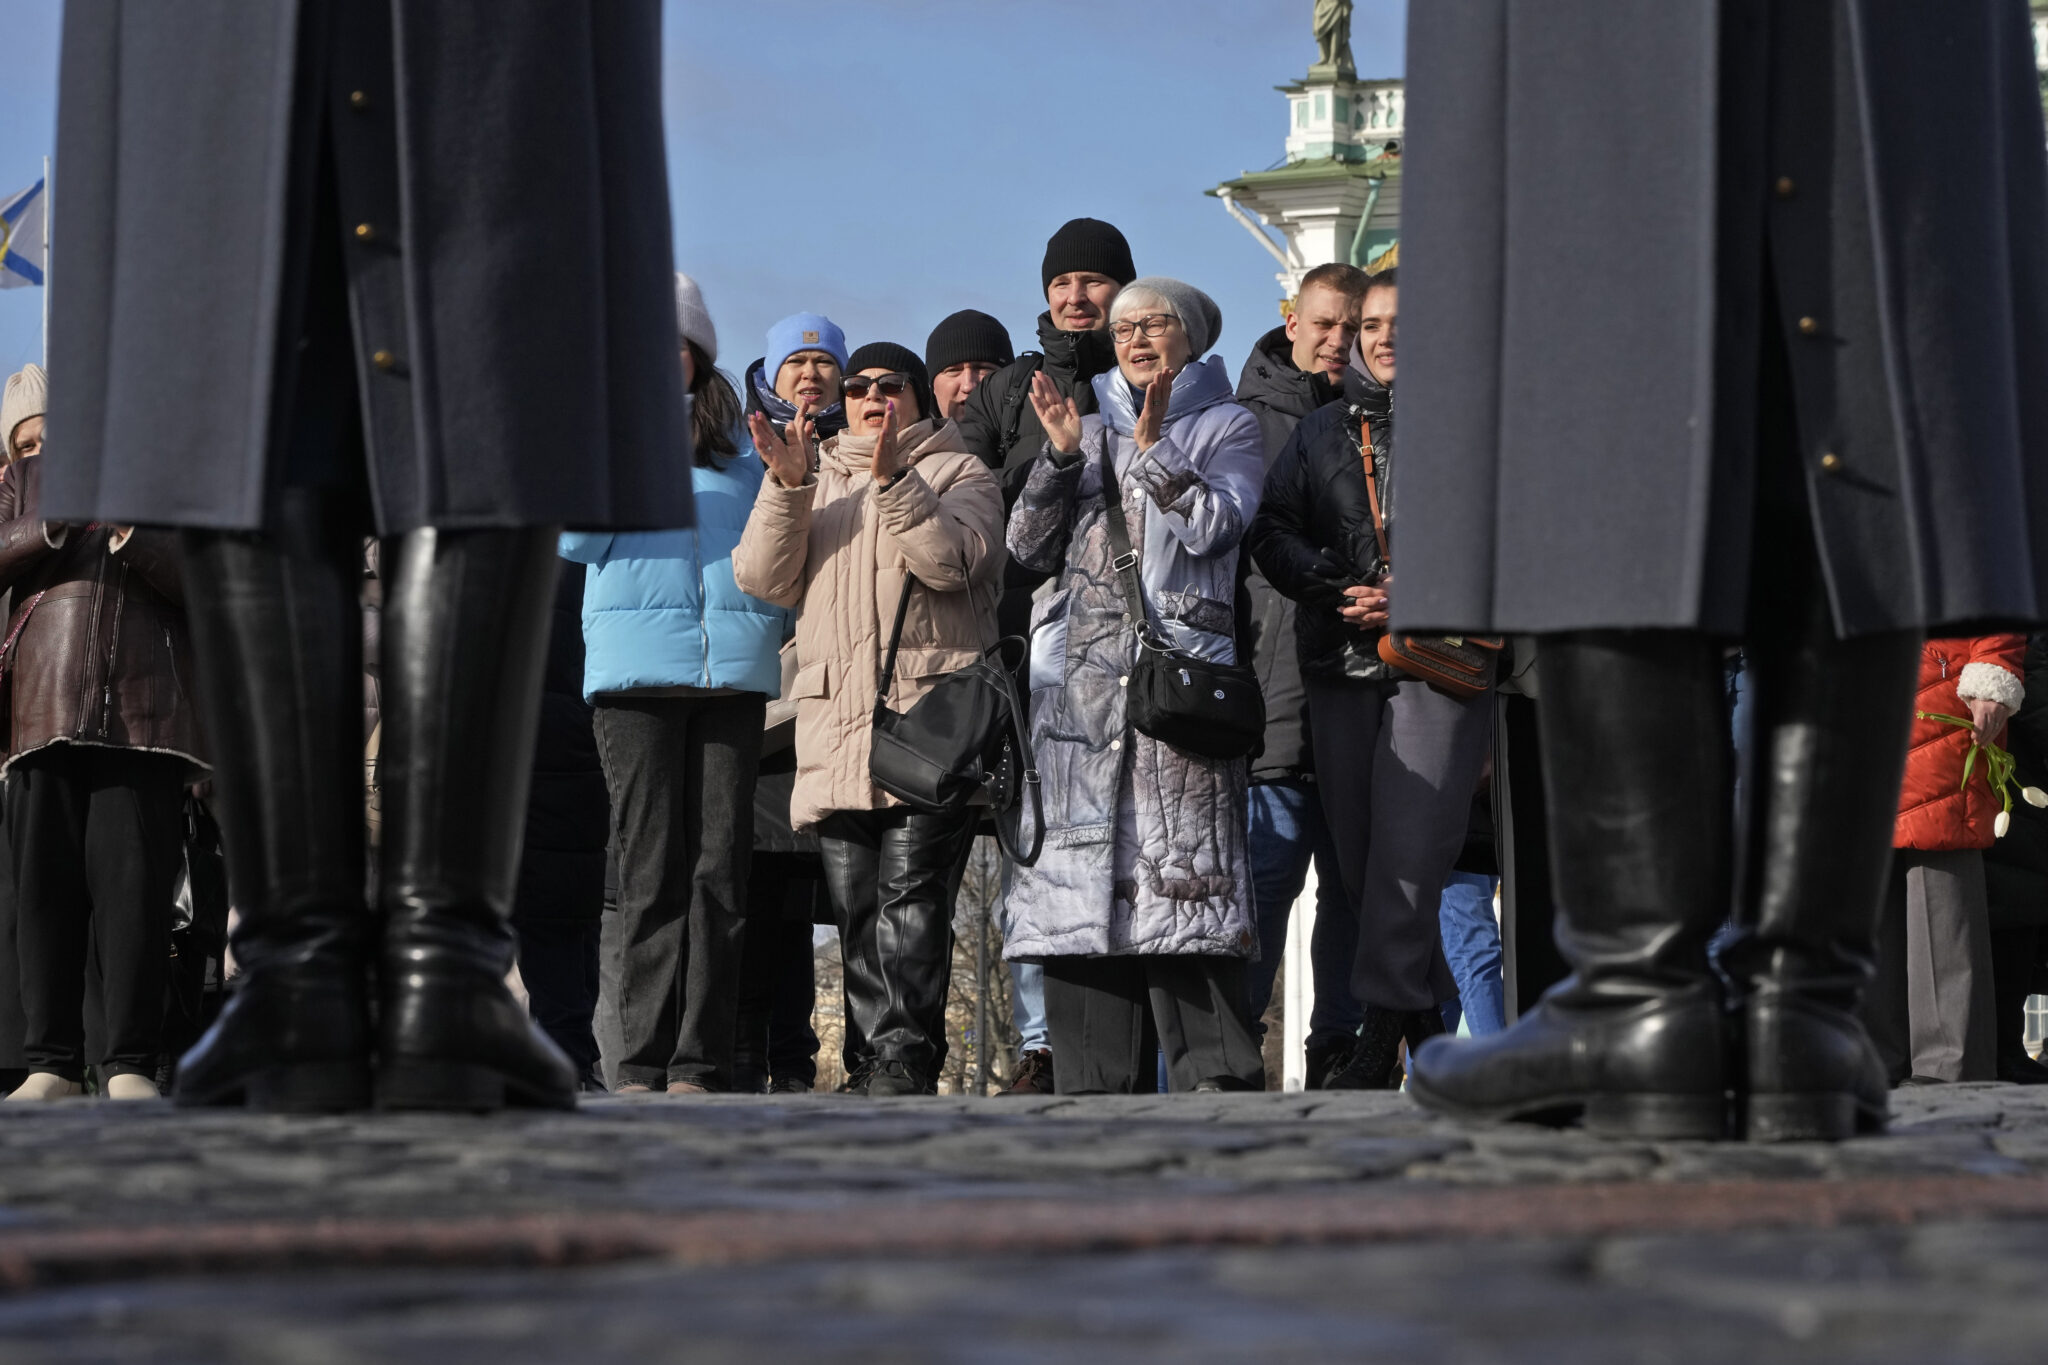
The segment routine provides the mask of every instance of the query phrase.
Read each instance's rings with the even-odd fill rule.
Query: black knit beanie
[[[924,359],[929,373],[936,374],[955,364],[967,362],[983,362],[1008,366],[1015,358],[1011,341],[1006,329],[999,320],[981,311],[966,308],[948,316],[933,329],[927,340]]]
[[[890,342],[871,342],[860,347],[849,356],[845,371],[848,376],[858,375],[862,370],[880,368],[907,374],[918,399],[921,418],[935,418],[937,414],[928,371],[923,361],[909,348]]]
[[[1129,246],[1123,234],[1111,224],[1091,218],[1078,218],[1063,225],[1049,240],[1042,265],[1042,291],[1047,290],[1058,275],[1075,271],[1090,271],[1112,278],[1120,285],[1129,283],[1136,275]]]

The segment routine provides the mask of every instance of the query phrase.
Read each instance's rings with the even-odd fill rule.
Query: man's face
[[[1292,344],[1291,356],[1296,366],[1305,373],[1321,373],[1333,379],[1341,375],[1359,332],[1361,302],[1334,288],[1318,285],[1303,291],[1286,323],[1286,334]]]
[[[1060,330],[1077,332],[1097,330],[1106,326],[1109,308],[1121,287],[1115,280],[1096,272],[1076,271],[1057,275],[1047,288],[1047,300],[1055,326]]]
[[[939,417],[943,420],[951,420],[956,416],[974,390],[1000,367],[992,361],[963,361],[948,366],[933,375],[932,386]]]
[[[39,453],[43,439],[44,419],[43,415],[35,415],[25,419],[16,426],[12,435],[12,442],[18,458],[25,458]]]
[[[1368,372],[1381,384],[1390,387],[1394,384],[1397,304],[1398,287],[1370,288],[1364,297],[1359,327],[1359,344]]]
[[[793,404],[808,399],[812,413],[820,412],[839,398],[840,365],[829,352],[805,350],[793,353],[782,363],[775,378],[774,387],[778,396]]]

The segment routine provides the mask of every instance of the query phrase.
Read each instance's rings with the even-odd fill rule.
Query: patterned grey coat
[[[1234,403],[1226,371],[1213,360],[1187,367],[1177,380],[1161,440],[1141,455],[1130,433],[1136,418],[1127,384],[1115,370],[1093,381],[1103,415],[1084,418],[1082,458],[1064,467],[1037,460],[1009,522],[1008,543],[1014,559],[1029,568],[1058,575],[1034,605],[1031,641],[1031,730],[1046,806],[1046,843],[1036,866],[1016,869],[1006,901],[1006,958],[1120,954],[1254,956],[1257,948],[1247,859],[1246,762],[1206,760],[1154,740],[1129,726],[1122,687],[1137,651],[1109,549],[1101,467],[1106,450],[1117,470],[1150,615],[1180,646],[1217,660],[1234,661],[1234,590],[1240,540],[1256,509],[1264,463],[1259,427],[1251,412]]]

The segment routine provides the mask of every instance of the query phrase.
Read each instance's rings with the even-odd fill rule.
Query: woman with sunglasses
[[[872,1096],[933,1093],[945,1052],[944,1009],[950,974],[952,907],[976,823],[973,811],[941,816],[911,809],[876,788],[869,775],[871,728],[880,664],[906,583],[909,591],[890,705],[904,711],[942,678],[976,660],[997,638],[995,608],[1004,560],[1002,497],[995,475],[965,447],[953,422],[937,420],[925,366],[912,350],[889,343],[871,343],[850,355],[839,389],[849,427],[815,449],[810,396],[801,396],[783,435],[758,413],[751,418],[752,435],[769,471],[733,560],[738,586],[758,598],[797,610],[797,773],[790,814],[792,827],[819,833],[828,890],[841,934],[850,1089]]]
[[[1030,397],[1048,438],[1009,520],[1008,548],[1025,568],[1055,574],[1051,592],[1034,603],[1030,669],[1032,743],[1042,776],[1047,838],[1037,865],[1018,869],[1008,897],[1008,958],[1043,962],[1055,1078],[1060,1093],[1128,1093],[1155,1089],[1154,1051],[1164,1051],[1173,1090],[1257,1089],[1264,1083],[1260,1052],[1242,1017],[1244,960],[1256,951],[1247,851],[1247,763],[1200,756],[1153,739],[1130,725],[1125,697],[1138,645],[1107,522],[1106,481],[1123,506],[1150,630],[1207,659],[1235,662],[1235,595],[1240,540],[1256,509],[1264,461],[1258,421],[1237,403],[1221,359],[1199,360],[1220,331],[1220,312],[1209,296],[1177,280],[1153,276],[1126,285],[1109,312],[1118,369],[1092,380],[1100,414],[1084,417],[1041,374]]]

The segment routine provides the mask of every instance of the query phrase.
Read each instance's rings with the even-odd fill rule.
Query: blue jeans
[[[1457,985],[1462,1014],[1470,1034],[1477,1037],[1504,1029],[1503,946],[1492,906],[1498,879],[1488,875],[1454,871],[1445,879],[1439,913],[1443,948]],[[1446,1028],[1457,1029],[1457,1019],[1446,1017]]]
[[[1291,907],[1303,888],[1312,858],[1317,874],[1316,916],[1310,946],[1314,999],[1307,1037],[1309,1046],[1356,1033],[1364,1016],[1349,987],[1359,930],[1345,897],[1342,879],[1319,796],[1312,782],[1296,778],[1253,784],[1249,789],[1249,861],[1260,949],[1260,959],[1246,964],[1247,1012],[1256,1037],[1264,1034],[1261,1023],[1283,955]]]
[[[1013,1020],[1020,1038],[1019,1055],[1050,1048],[1045,1001],[1044,973],[1042,964],[1013,962],[1009,966],[1012,978]]]

